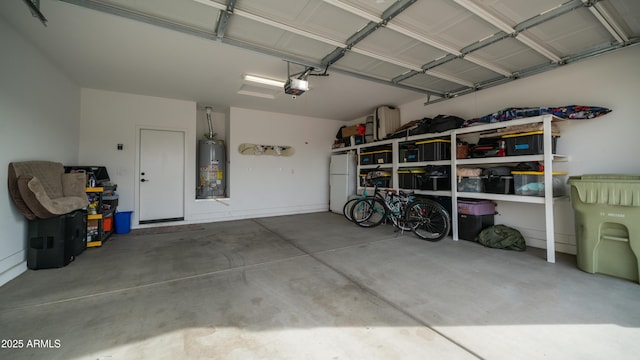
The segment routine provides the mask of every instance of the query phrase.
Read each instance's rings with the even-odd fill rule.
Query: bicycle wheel
[[[356,197],[347,201],[343,207],[343,214],[347,220],[348,219],[349,221],[353,221],[353,218],[351,216],[351,209],[355,203],[357,201],[361,199],[362,198]]]
[[[397,228],[401,231],[413,231],[414,229],[418,224],[407,221],[407,219],[402,217],[403,216],[394,216],[393,218],[392,216],[392,221]]]
[[[422,239],[430,241],[438,241],[448,235],[451,228],[450,216],[443,206],[431,200],[423,199],[412,204],[407,208],[406,219],[407,223],[411,224],[415,234]]]
[[[363,227],[374,227],[382,223],[386,216],[386,208],[384,202],[378,198],[374,197],[369,197],[360,199],[354,203],[351,209],[351,217],[356,224]]]
[[[390,215],[391,221],[393,222],[394,226],[398,228],[401,232],[408,231],[413,231],[413,228],[418,224],[412,223],[407,221],[407,217],[405,216],[406,210],[410,204],[399,204],[405,207],[405,212],[398,212],[396,208],[391,207],[397,211],[388,210]]]
[[[355,203],[357,201],[366,197],[368,196],[357,195],[357,196],[353,198],[348,200],[343,207],[343,214],[349,221],[353,221],[352,217],[351,216],[351,209]],[[384,200],[379,193],[376,192],[374,196],[381,199],[382,200]]]

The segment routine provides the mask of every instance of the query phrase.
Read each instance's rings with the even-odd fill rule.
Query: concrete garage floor
[[[637,359],[640,353],[640,286],[634,282],[598,274],[588,274],[576,269],[574,256],[559,254],[557,264],[545,263],[543,250],[535,249],[519,252],[489,249],[472,242],[445,239],[436,243],[421,241],[411,234],[397,235],[389,225],[365,230],[330,212],[186,226],[181,231],[146,235],[136,231],[126,235],[115,235],[101,248],[88,249],[66,268],[27,272],[0,288],[0,336],[4,348],[10,339],[23,340],[23,349],[0,349],[1,359],[41,358],[46,359],[174,359],[191,358],[244,359]],[[44,339],[46,348],[27,347],[31,342]]]

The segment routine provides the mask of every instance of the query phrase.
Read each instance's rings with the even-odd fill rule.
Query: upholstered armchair
[[[69,213],[87,207],[88,203],[86,192],[86,173],[65,173],[63,164],[58,162],[44,161],[26,161],[24,162],[11,162],[8,167],[8,185],[10,196],[17,207],[27,219],[32,220],[37,218],[46,219]]]

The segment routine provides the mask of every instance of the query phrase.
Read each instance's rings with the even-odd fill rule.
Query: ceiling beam
[[[557,63],[561,61],[560,57],[542,45],[523,33],[519,32],[504,21],[491,13],[481,6],[469,0],[453,0],[453,1],[473,14],[479,17],[488,23],[506,33],[511,34],[518,40],[535,51],[546,57],[553,62]]]
[[[327,68],[332,65],[340,59],[346,54],[346,48],[337,47],[336,49],[324,57],[321,61],[322,66],[321,67],[326,69]]]
[[[237,9],[234,11],[234,15],[238,16],[258,22],[267,25],[298,35],[311,39],[319,41],[329,45],[340,47],[345,46],[341,42],[330,39],[307,31],[273,20],[254,14],[243,10]]]
[[[411,86],[403,84],[395,84],[387,80],[377,78],[367,75],[350,71],[348,70],[337,68],[333,68],[332,72],[338,72],[356,78],[369,81],[387,85],[391,85],[401,89],[403,89],[427,95],[432,95],[440,97],[444,97],[446,95],[444,93],[429,89],[418,88]]]
[[[144,23],[187,34],[212,40],[216,39],[214,34],[184,25],[168,21],[164,19],[132,11],[112,5],[100,1],[90,0],[58,0],[58,1],[74,5],[109,14],[114,15]]]
[[[509,37],[509,35],[501,31],[497,33],[485,38],[478,41],[461,49],[460,52],[461,53],[460,57],[466,60],[474,63],[485,68],[502,75],[508,77],[512,75],[510,71],[503,68],[497,65],[489,63],[482,59],[478,57],[470,54],[480,49],[486,47],[504,39]]]
[[[351,51],[365,56],[391,64],[399,66],[407,69],[420,71],[421,67],[415,64],[411,64],[397,59],[388,57],[383,55],[371,52],[360,48],[354,47]]]
[[[223,11],[227,9],[227,4],[218,3],[208,0],[192,0],[192,1],[205,5],[215,8],[219,10],[223,10]]]
[[[363,40],[376,30],[379,28],[379,23],[370,22],[357,32],[351,36],[346,40],[346,48],[349,49],[356,45],[359,42]]]
[[[571,63],[580,61],[586,59],[618,49],[630,46],[635,46],[640,44],[640,38],[630,38],[628,42],[622,43],[607,43],[599,45],[572,55],[564,60],[563,65]]]
[[[478,83],[474,88],[463,88],[446,93],[445,96],[438,99],[426,101],[423,105],[427,106],[438,102],[457,97],[496,86],[519,79],[542,73],[552,69],[572,63],[591,58],[595,56],[629,46],[634,46],[640,44],[640,38],[634,38],[625,43],[609,44],[603,44],[565,58],[561,63],[552,63],[536,65],[518,72],[511,77],[507,78],[498,78],[492,79]]]
[[[383,13],[383,17],[379,18],[362,10],[358,10],[338,0],[323,0],[371,20],[369,24],[362,30],[349,38],[346,44],[269,19],[235,8],[236,0],[229,0],[224,4],[207,0],[192,0],[219,10],[225,24],[218,22],[215,34],[149,15],[129,10],[97,0],[58,0],[67,3],[76,5],[199,37],[217,41],[276,57],[308,67],[319,68],[325,67],[329,62],[334,63],[345,55],[348,50],[405,68],[409,70],[390,80],[386,80],[348,70],[335,68],[336,71],[355,77],[445,99],[454,97],[541,72],[560,65],[581,60],[622,47],[639,43],[637,38],[629,39],[620,26],[597,0],[570,0],[557,7],[511,27],[479,7],[478,12],[492,20],[497,19],[496,24],[502,31],[459,50],[454,49],[388,22],[416,1],[412,0],[397,1]],[[618,44],[605,44],[588,51],[573,55],[548,64],[543,64],[512,74],[471,55],[475,51],[511,36],[540,52],[547,49],[535,49],[539,44],[521,33],[527,29],[564,14],[581,6],[586,6],[611,34],[616,40]],[[326,56],[320,64],[297,58],[282,52],[227,38],[224,35],[230,15],[237,15],[302,36],[335,46],[335,50]],[[446,52],[442,57],[421,66],[405,62],[358,48],[354,46],[382,26],[402,33]],[[461,57],[504,76],[475,84],[434,70],[432,69]],[[462,85],[462,89],[445,93],[405,85],[400,82],[421,73],[423,73]],[[474,8],[478,6],[468,0],[452,0],[458,3],[470,4]],[[547,57],[556,56],[551,53]]]
[[[397,76],[391,80],[394,83],[400,83],[400,82],[422,73],[422,71],[416,71],[413,70],[409,71]]]
[[[625,32],[604,7],[598,2],[592,4],[593,0],[582,0],[582,1],[588,9],[601,24],[614,38],[618,43],[627,43],[629,39]]]
[[[386,28],[393,29],[417,40],[420,40],[432,46],[449,53],[450,55],[442,57],[424,65],[422,69],[427,69],[435,67],[458,58],[463,58],[480,66],[510,78],[514,76],[511,72],[496,65],[489,63],[478,57],[472,55],[473,52],[508,38],[513,37],[517,34],[527,29],[538,25],[565,14],[585,5],[579,0],[571,0],[543,13],[526,20],[516,25],[513,29],[515,32],[510,32],[500,31],[486,38],[465,47],[458,51],[435,41],[423,37],[401,27],[393,24],[387,24]],[[418,73],[406,73],[395,78],[394,80],[402,81]],[[512,29],[506,27],[503,29],[511,31]],[[449,56],[454,54],[456,57]]]
[[[393,23],[387,23],[386,28],[397,32],[401,34],[428,45],[440,50],[457,56],[462,54],[456,49],[452,47],[442,43],[432,38],[422,35],[398,25]]]
[[[372,58],[413,70],[420,70],[419,66],[407,63],[362,49],[353,46],[368,36],[378,28],[406,9],[417,0],[402,0],[397,2],[384,12],[383,17],[380,24],[370,23],[359,32],[351,36],[348,44],[343,44],[337,41],[299,29],[289,25],[273,20],[262,17],[243,10],[237,9],[234,10],[234,15],[239,16],[265,24],[286,31],[344,49],[353,51]],[[430,75],[467,86],[470,82],[451,76],[437,72],[430,73]],[[334,55],[335,57],[327,59],[326,55],[322,65],[325,69],[328,63],[334,64],[340,58],[344,56],[344,52],[336,49],[328,55]],[[219,5],[211,2],[204,2],[201,0],[193,0],[201,3],[214,4]],[[388,84],[398,85],[391,82]]]
[[[40,0],[23,0],[23,1],[28,7],[33,17],[37,17],[40,21],[46,28],[48,19],[47,20],[40,10]]]
[[[348,38],[346,42],[345,46],[340,46],[343,50],[336,49],[325,57],[322,62],[327,67],[335,63],[344,56],[347,50],[353,50],[365,55],[370,56],[382,60],[383,55],[378,54],[374,54],[366,50],[354,48],[356,44],[363,40],[400,13],[406,9],[409,5],[413,4],[417,0],[405,0],[396,2],[384,12],[382,18],[379,18],[366,12],[336,0],[326,0],[325,2],[369,20],[369,23]],[[407,68],[404,64],[400,64],[399,60],[392,59],[385,57],[383,61],[393,60],[391,62]],[[408,68],[412,68],[410,65]]]
[[[398,0],[385,10],[382,15],[383,25],[385,25],[395,17],[405,10],[411,5],[418,0]]]
[[[302,65],[307,67],[322,68],[321,64],[313,63],[307,60],[293,57],[291,55],[274,50],[252,45],[225,37],[219,38],[214,34],[196,29],[159,18],[143,14],[93,0],[59,0],[59,1],[114,15],[144,23],[166,29],[171,30],[206,39],[219,42],[282,59],[282,60]],[[392,86],[414,92],[438,96],[443,96],[443,94],[438,92],[423,89],[401,84],[395,84],[389,81],[361,74],[346,70],[339,70],[337,71],[350,76],[374,82]],[[226,5],[221,4],[205,0],[192,0],[207,5],[222,11],[226,11]],[[238,16],[238,10],[234,8],[234,14]]]
[[[512,74],[507,70],[496,65],[490,64],[475,56],[464,54],[460,51],[448,45],[442,43],[432,38],[422,35],[389,21],[399,14],[389,12],[393,7],[384,12],[381,18],[339,0],[323,0],[326,2],[350,13],[361,17],[385,27],[390,30],[394,31],[452,55],[456,57],[465,57],[465,59],[477,65],[508,77]],[[396,79],[405,79],[425,71],[417,71],[400,75],[391,81],[402,81]],[[400,8],[405,9],[411,4],[403,3],[398,3],[395,9]],[[461,79],[457,79],[456,83],[463,84],[470,84],[470,82]],[[430,73],[430,75],[440,77],[441,73]],[[445,80],[452,81],[450,77]],[[449,61],[456,59],[450,58]],[[421,67],[424,68],[427,64]]]
[[[427,75],[428,75],[439,78],[440,79],[459,84],[470,88],[474,87],[474,83],[466,80],[461,79],[457,77],[440,72],[432,70],[425,70],[427,71],[422,71]]]
[[[229,19],[233,13],[235,6],[235,0],[227,0],[226,9],[222,11],[220,11],[218,21],[216,27],[216,35],[219,39],[223,38],[227,28]]]
[[[555,7],[521,22],[514,27],[515,31],[519,33],[533,27],[566,14],[567,13],[574,10],[586,6],[579,0],[570,0]]]

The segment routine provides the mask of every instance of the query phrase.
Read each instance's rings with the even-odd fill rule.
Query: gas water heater
[[[197,199],[203,199],[219,197],[225,197],[226,172],[225,165],[226,162],[224,142],[220,140],[199,140],[198,147],[198,172]]]
[[[205,107],[209,131],[206,135],[207,140],[199,140],[198,147],[197,170],[198,168],[196,191],[196,199],[204,199],[220,197],[225,197],[225,188],[227,175],[225,167],[226,161],[224,141],[220,140],[216,141],[211,119],[212,107]]]

